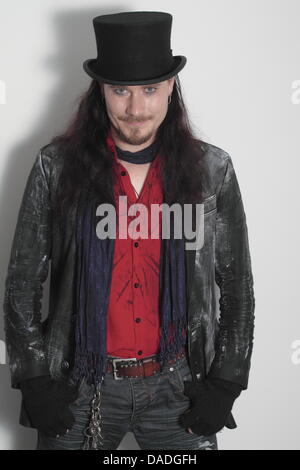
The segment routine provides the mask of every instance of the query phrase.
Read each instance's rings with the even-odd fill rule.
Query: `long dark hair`
[[[76,99],[79,103],[77,110],[63,133],[52,138],[51,143],[57,144],[60,151],[64,157],[56,197],[58,215],[64,220],[76,195],[85,183],[96,194],[100,191],[105,197],[105,202],[114,202],[113,188],[113,160],[111,152],[106,146],[106,138],[110,123],[105,104],[101,84],[93,79],[88,89]],[[164,120],[158,129],[156,135],[159,145],[159,151],[164,160],[163,186],[166,203],[202,203],[202,187],[203,169],[201,164],[203,151],[201,145],[202,141],[194,135],[182,96],[179,78],[176,76],[173,88],[171,102]]]

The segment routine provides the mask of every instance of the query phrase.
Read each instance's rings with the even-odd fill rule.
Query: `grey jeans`
[[[186,357],[182,357],[172,364],[165,365],[161,372],[147,378],[124,378],[116,381],[112,373],[106,373],[104,381],[101,387],[101,403],[103,450],[116,450],[127,432],[132,432],[142,450],[151,450],[155,449],[166,450],[174,449],[195,450],[218,450],[216,434],[209,436],[200,436],[190,433],[178,424],[178,417],[189,408],[190,400],[184,393],[184,380],[192,380],[191,372]],[[69,406],[75,418],[75,424],[69,432],[57,438],[48,437],[39,432],[36,449],[69,450],[80,450],[84,440],[83,432],[89,420],[90,403],[92,396],[92,388],[83,380],[80,386],[78,399]]]

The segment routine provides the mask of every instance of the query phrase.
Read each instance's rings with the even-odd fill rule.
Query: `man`
[[[82,98],[76,115],[65,132],[40,149],[28,179],[20,210],[9,263],[4,302],[6,339],[13,387],[22,390],[21,424],[38,429],[38,449],[116,449],[127,431],[133,431],[141,449],[218,449],[216,435],[223,427],[236,428],[231,411],[235,400],[247,387],[253,343],[254,305],[253,282],[246,221],[241,195],[231,158],[224,150],[198,139],[193,135],[181,94],[178,73],[186,63],[185,56],[173,56],[170,49],[171,15],[161,12],[125,12],[93,18],[99,57],[84,61],[84,69],[93,79],[90,87]],[[203,244],[189,249],[186,234],[176,237],[173,229],[189,206],[197,216],[198,203],[202,208],[202,224],[196,224],[194,238],[201,233]],[[153,225],[152,210],[156,205],[177,206],[169,235],[165,237],[163,217],[159,217]],[[42,285],[47,277],[51,259],[51,274],[49,313],[45,321],[41,322]],[[215,285],[220,287],[220,313],[217,308]],[[188,218],[195,229],[194,217]]]

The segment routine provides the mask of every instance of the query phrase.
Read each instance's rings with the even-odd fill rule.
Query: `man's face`
[[[170,79],[156,84],[146,85],[129,86],[104,84],[102,89],[105,98],[107,111],[111,124],[112,135],[117,145],[121,143],[120,148],[136,151],[143,144],[148,143],[149,145],[154,141],[157,129],[163,121],[166,115],[168,108],[168,98],[171,94],[174,86],[175,76]]]

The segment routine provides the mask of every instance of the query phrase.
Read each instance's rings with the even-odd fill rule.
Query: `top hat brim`
[[[110,79],[106,77],[102,76],[97,71],[97,59],[88,59],[83,62],[83,67],[86,73],[92,78],[105,83],[117,85],[140,85],[158,83],[168,79],[175,75],[182,70],[185,65],[187,61],[186,57],[181,55],[173,56],[174,64],[172,68],[169,72],[158,77],[153,77],[149,79],[136,80],[126,81]]]

